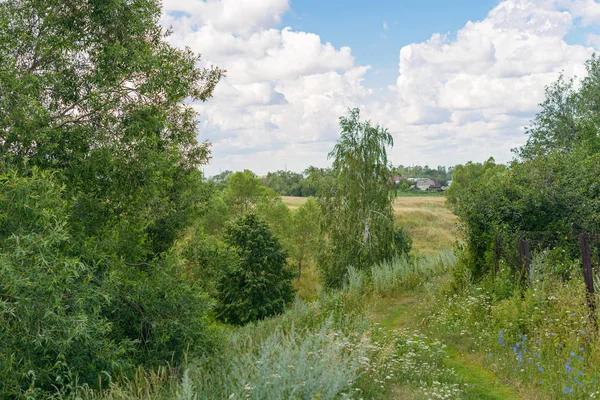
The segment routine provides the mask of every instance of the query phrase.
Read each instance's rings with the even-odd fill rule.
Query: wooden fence
[[[598,326],[596,307],[593,266],[590,245],[590,239],[591,235],[587,233],[581,233],[579,236],[579,247],[581,255],[581,263],[583,271],[584,282],[586,287],[586,301],[589,308],[590,318],[597,330]],[[530,252],[530,242],[526,239],[519,239],[518,245],[519,257],[520,283],[523,290],[526,287],[529,274],[530,274],[530,265],[531,261]],[[502,257],[502,241],[500,236],[496,236],[494,247],[495,271],[498,274],[500,261]],[[595,235],[594,238],[599,239]]]

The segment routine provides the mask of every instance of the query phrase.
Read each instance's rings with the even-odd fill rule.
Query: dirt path
[[[463,398],[472,399],[494,400],[517,399],[522,398],[514,388],[501,381],[497,376],[484,365],[484,354],[466,354],[460,351],[456,346],[448,345],[447,350],[448,357],[445,364],[448,368],[453,368],[466,388]],[[427,331],[418,318],[420,303],[419,293],[409,292],[402,295],[374,300],[371,310],[372,321],[379,323],[385,329],[398,329],[407,328],[422,331]],[[414,395],[414,388],[407,387],[399,381],[393,389],[394,399],[405,399],[422,398],[422,395]],[[443,336],[438,338],[440,340],[444,340]]]

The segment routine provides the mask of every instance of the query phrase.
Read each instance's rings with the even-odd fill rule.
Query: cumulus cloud
[[[468,22],[455,34],[433,33],[429,40],[400,48],[398,79],[380,90],[371,91],[362,84],[369,67],[357,64],[349,47],[336,48],[314,33],[278,27],[282,15],[290,9],[289,0],[164,0],[163,24],[173,27],[172,43],[179,46],[188,46],[203,55],[204,62],[226,68],[228,73],[209,102],[195,105],[202,115],[201,136],[212,140],[214,159],[206,172],[214,173],[221,169],[252,169],[260,173],[282,168],[301,170],[311,164],[325,165],[327,154],[338,136],[337,120],[350,107],[360,106],[363,115],[387,127],[394,136],[396,145],[391,155],[394,163],[452,164],[472,160],[483,160],[492,155],[503,162],[510,158],[510,149],[524,142],[524,127],[535,113],[544,94],[544,86],[554,81],[562,70],[567,76],[584,75],[583,62],[592,54],[593,48],[565,43],[564,37],[578,26],[600,22],[600,5],[592,0],[507,0],[500,2],[482,21]],[[597,48],[600,43],[597,35],[588,35],[588,44]],[[387,23],[383,21],[383,30],[387,31]]]
[[[454,163],[471,159],[480,160],[493,156],[503,161],[510,159],[510,149],[525,142],[524,127],[535,113],[544,95],[544,86],[555,80],[561,71],[570,76],[586,74],[582,63],[592,54],[592,49],[579,45],[568,45],[563,38],[574,26],[573,13],[551,1],[513,0],[500,2],[482,21],[468,22],[454,36],[435,34],[427,41],[406,46],[400,50],[399,73],[396,85],[398,112],[402,117],[395,122],[392,116],[389,123],[397,127],[396,135],[413,148],[432,152],[429,156],[421,154],[417,157],[430,163]],[[396,150],[392,154],[401,159],[403,150]]]

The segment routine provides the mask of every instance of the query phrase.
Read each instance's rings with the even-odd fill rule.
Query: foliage
[[[391,135],[381,126],[372,126],[369,121],[361,122],[358,108],[350,111],[349,117],[340,117],[341,137],[329,156],[333,160],[332,171],[336,181],[330,181],[331,186],[322,188],[318,193],[318,200],[323,212],[323,219],[327,237],[325,250],[321,254],[319,263],[325,285],[329,287],[341,286],[348,266],[353,265],[357,268],[364,269],[385,259],[392,257],[397,252],[394,245],[393,210],[388,184],[391,175],[388,164],[386,147],[393,144]]]
[[[529,137],[526,145],[515,151],[522,160],[532,160],[538,156],[547,155],[554,152],[560,153],[569,152],[576,149],[581,149],[591,153],[596,153],[600,151],[600,138],[597,133],[597,128],[600,117],[600,110],[597,103],[597,99],[600,88],[600,59],[594,54],[585,64],[587,76],[581,80],[580,84],[576,84],[573,79],[567,80],[561,75],[558,80],[546,88],[545,92],[546,96],[545,101],[541,103],[542,111],[536,115],[528,130]]]
[[[136,364],[153,367],[169,364],[174,366],[181,365],[188,353],[198,357],[208,354],[214,346],[215,332],[211,321],[208,317],[208,311],[212,305],[196,276],[186,271],[181,262],[171,255],[165,255],[149,264],[128,265],[114,271],[108,279],[109,285],[108,293],[113,299],[110,307],[105,313],[112,324],[111,337],[117,340],[127,339],[135,342],[133,357]]]
[[[235,250],[227,245],[216,236],[205,233],[201,226],[189,234],[189,238],[180,246],[180,256],[184,259],[187,272],[192,275],[192,279],[199,284],[206,293],[210,294],[212,298],[217,298],[217,284],[221,275],[222,271],[231,269],[239,264],[239,258]]]
[[[23,177],[14,172],[0,174],[0,391],[4,397],[19,397],[25,393],[32,397],[39,397],[44,392],[64,392],[78,384],[96,384],[102,371],[128,368],[131,360],[128,356],[133,343],[123,338],[111,338],[112,327],[101,311],[111,305],[111,296],[107,294],[106,287],[96,279],[93,269],[71,254],[73,249],[67,223],[69,208],[63,197],[64,187],[57,183],[53,174],[33,170],[31,176]]]
[[[159,22],[161,7],[157,0],[137,0],[126,2],[91,1],[67,4],[59,0],[43,1],[19,0],[0,3],[0,88],[0,124],[2,131],[0,142],[0,155],[12,167],[24,171],[33,166],[58,170],[57,179],[68,183],[65,196],[74,202],[70,228],[75,242],[90,252],[84,256],[92,263],[103,257],[98,252],[114,253],[132,262],[145,261],[172,244],[178,231],[191,219],[196,204],[191,194],[198,181],[196,167],[209,159],[208,143],[198,144],[196,114],[190,105],[184,105],[185,100],[207,100],[223,72],[217,68],[205,69],[197,67],[199,58],[188,49],[182,50],[169,46]]]
[[[403,227],[396,227],[394,230],[394,243],[395,249],[397,254],[406,255],[411,252],[412,246],[412,239],[407,229]]]
[[[128,374],[134,365],[179,364],[186,350],[195,350],[200,357],[208,348],[211,334],[206,318],[210,302],[180,264],[169,253],[177,239],[207,210],[206,203],[211,194],[197,167],[209,161],[209,144],[197,142],[198,120],[189,100],[207,101],[223,73],[219,68],[201,69],[198,57],[188,49],[176,49],[167,42],[168,33],[160,26],[161,3],[155,0],[65,2],[60,0],[19,0],[0,3],[0,140],[1,179],[8,189],[0,194],[4,202],[0,215],[0,242],[6,251],[2,251],[2,290],[9,298],[3,300],[3,318],[14,318],[3,329],[16,329],[15,320],[23,324],[4,343],[8,346],[3,365],[9,366],[11,386],[16,380],[35,381],[45,392],[69,389],[70,379],[97,386],[100,375],[108,379],[118,373]],[[12,188],[28,188],[16,196]],[[26,380],[22,367],[32,371]],[[39,176],[49,180],[46,187]]]
[[[527,144],[517,151],[519,158],[508,167],[495,165],[491,159],[483,165],[469,164],[455,168],[453,184],[447,192],[448,203],[460,218],[467,246],[466,261],[478,277],[491,268],[491,250],[496,237],[500,237],[507,260],[515,267],[517,258],[515,254],[518,238],[532,242],[535,250],[562,248],[573,258],[578,252],[577,235],[582,232],[600,232],[600,186],[595,177],[599,174],[600,146],[596,127],[599,116],[596,101],[600,88],[600,62],[595,55],[586,64],[588,75],[578,86],[572,81],[565,82],[562,76],[553,84],[546,89],[546,99],[541,105],[542,109],[534,119],[528,131],[529,136]]]
[[[323,242],[321,231],[321,213],[317,203],[313,198],[308,198],[292,215],[292,233],[293,247],[292,256],[298,268],[298,276],[301,275],[303,263],[311,262],[315,262],[320,248]]]
[[[227,186],[224,192],[224,200],[229,205],[232,215],[237,217],[255,209],[257,204],[265,199],[269,194],[273,194],[264,186],[259,178],[252,172],[247,169],[242,172],[238,172],[228,175],[227,182]]]
[[[240,259],[240,263],[227,270],[223,271],[218,284],[218,315],[220,319],[231,324],[242,325],[248,322],[260,320],[283,312],[287,303],[293,299],[293,288],[291,284],[294,275],[288,267],[286,259],[288,255],[278,240],[272,233],[266,224],[256,214],[250,213],[241,217],[227,226],[224,235],[224,239],[227,244],[235,248]]]
[[[312,187],[302,174],[289,171],[281,171],[269,172],[266,177],[265,185],[273,190],[281,196],[292,196],[305,197],[314,196],[316,192],[314,187]]]

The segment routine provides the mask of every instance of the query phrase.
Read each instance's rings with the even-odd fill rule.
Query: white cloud
[[[592,53],[593,48],[567,44],[563,38],[579,24],[591,24],[600,21],[600,5],[591,0],[504,0],[481,21],[468,22],[454,35],[433,34],[429,40],[399,48],[399,73],[396,83],[372,92],[361,84],[369,67],[358,65],[348,47],[336,48],[314,33],[277,28],[282,15],[290,8],[289,0],[226,0],[188,1],[164,0],[163,24],[173,26],[172,42],[179,46],[188,46],[203,55],[203,60],[228,69],[228,75],[218,86],[213,100],[196,106],[202,114],[202,136],[212,140],[214,159],[207,171],[210,175],[221,170],[251,168],[259,173],[282,168],[301,170],[311,164],[323,165],[338,135],[337,120],[350,107],[360,106],[363,115],[387,127],[395,138],[396,146],[391,154],[394,163],[452,164],[472,160],[483,160],[492,155],[503,162],[510,158],[509,150],[525,141],[523,128],[535,113],[544,94],[544,86],[555,80],[562,69],[567,76],[584,75],[583,63]],[[588,44],[599,47],[599,36],[588,35]],[[383,21],[383,30],[388,32],[388,23]]]
[[[586,40],[587,44],[591,46],[595,49],[597,50],[600,49],[600,35],[599,35],[591,33],[589,35],[588,33]]]

